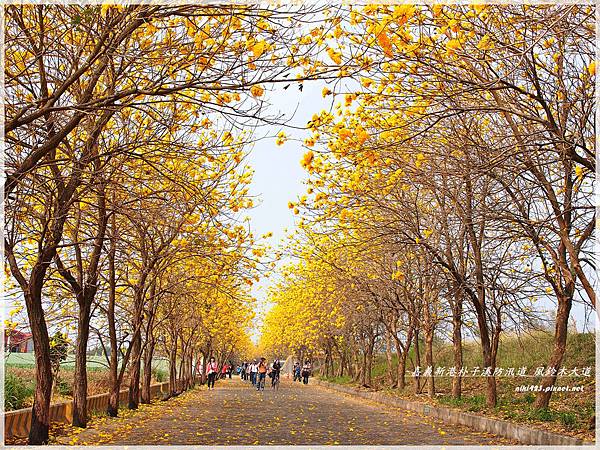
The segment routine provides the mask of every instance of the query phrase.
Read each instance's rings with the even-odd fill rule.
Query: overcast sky
[[[249,211],[252,227],[257,238],[268,232],[274,233],[269,243],[275,248],[286,236],[285,230],[293,230],[296,217],[287,205],[289,201],[293,201],[306,192],[305,180],[308,174],[300,165],[301,158],[307,150],[302,143],[310,134],[307,130],[296,130],[290,127],[274,126],[267,129],[262,128],[257,132],[258,136],[268,134],[274,136],[283,130],[289,139],[283,146],[277,146],[274,138],[261,140],[257,142],[246,160],[255,170],[253,181],[250,186],[250,192],[257,196],[256,207]],[[269,108],[271,112],[285,114],[287,125],[304,127],[314,114],[324,109],[330,110],[332,103],[332,97],[322,98],[322,90],[326,83],[319,81],[303,82],[303,90],[299,91],[297,82],[291,84],[285,91],[280,83],[271,91],[265,91],[266,100],[271,104]],[[253,293],[259,301],[259,310],[264,311],[266,304],[266,290],[272,280],[263,278],[255,286]]]
[[[306,193],[305,181],[308,174],[300,165],[300,160],[307,149],[303,147],[302,142],[309,135],[309,131],[280,126],[260,127],[257,134],[275,136],[283,130],[290,139],[283,145],[277,147],[274,137],[258,141],[250,152],[246,161],[254,168],[255,172],[249,191],[257,196],[256,207],[249,211],[252,227],[256,237],[272,231],[271,245],[275,248],[283,241],[286,235],[285,230],[293,230],[296,217],[286,205]],[[314,114],[324,109],[329,110],[339,99],[335,100],[330,96],[322,98],[323,81],[304,82],[302,93],[298,89],[298,83],[292,83],[286,91],[280,83],[273,90],[265,92],[265,99],[270,105],[271,112],[285,114],[288,125],[304,127]],[[268,286],[275,280],[263,278],[253,287],[253,294],[258,299],[257,313],[263,313],[270,307],[266,301]],[[582,304],[573,304],[572,316],[579,331],[583,331],[586,313]],[[554,311],[552,301],[541,301],[549,310]],[[259,329],[257,327],[253,339],[257,341]],[[587,326],[594,326],[594,318]],[[255,325],[260,326],[260,321]]]

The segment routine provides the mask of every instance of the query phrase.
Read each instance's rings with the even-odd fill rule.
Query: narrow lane
[[[304,386],[284,379],[278,392],[266,387],[265,392],[258,392],[249,385],[237,379],[219,381],[214,391],[199,388],[176,399],[147,406],[129,418],[114,420],[104,420],[94,426],[98,428],[84,431],[77,438],[77,444],[147,445],[167,444],[174,445],[273,445],[324,445],[333,444],[356,445],[446,445],[509,444],[514,443],[488,434],[475,432],[465,427],[446,425],[439,421],[408,411],[388,407],[361,399],[357,399],[313,385]]]

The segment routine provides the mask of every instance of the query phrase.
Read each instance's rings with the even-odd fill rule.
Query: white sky
[[[283,130],[289,138],[281,147],[276,145],[275,138],[259,140],[250,152],[246,162],[254,168],[255,172],[250,188],[250,193],[257,196],[256,207],[248,212],[256,238],[268,232],[274,233],[269,243],[276,249],[286,236],[285,230],[291,231],[294,227],[296,217],[287,205],[289,201],[294,201],[307,191],[304,182],[308,174],[300,165],[301,158],[308,149],[303,146],[303,141],[311,134],[305,130],[297,130],[289,127],[273,126],[268,129],[259,129],[258,136],[267,134],[274,136]],[[265,91],[265,97],[270,104],[269,111],[274,114],[278,112],[285,115],[287,125],[304,127],[314,114],[324,109],[331,109],[332,97],[322,98],[322,90],[326,83],[322,81],[303,82],[303,92],[299,91],[297,82],[292,82],[286,91],[283,84],[276,85],[272,91]],[[258,300],[258,312],[266,310],[267,289],[272,280],[263,278],[254,286],[253,293]]]
[[[302,141],[311,134],[307,131],[281,126],[270,126],[259,129],[257,136],[276,136],[282,129],[288,137],[288,141],[282,146],[277,146],[274,138],[259,140],[249,153],[246,162],[254,168],[255,172],[250,188],[250,193],[257,196],[256,207],[248,212],[254,234],[257,238],[268,232],[274,233],[269,242],[275,250],[283,241],[286,235],[285,230],[292,231],[297,217],[287,206],[289,201],[294,201],[300,196],[306,193],[305,181],[308,174],[300,165],[301,158],[308,149],[303,146]],[[314,114],[324,109],[329,110],[339,100],[330,96],[322,98],[322,90],[326,83],[322,81],[304,82],[303,91],[298,91],[298,82],[292,82],[288,89],[284,90],[282,84],[278,84],[271,91],[265,91],[265,99],[270,105],[269,112],[285,114],[288,125],[304,127]],[[267,289],[274,280],[263,278],[255,284],[252,291],[258,302],[256,311],[259,315],[252,340],[257,341],[260,333],[260,316],[270,308],[267,302]],[[574,303],[571,314],[579,332],[584,331],[584,322],[589,322],[586,326],[594,328],[594,319],[587,321],[585,309],[581,303]],[[543,305],[554,314],[554,306],[548,299]],[[283,259],[282,264],[289,260]]]

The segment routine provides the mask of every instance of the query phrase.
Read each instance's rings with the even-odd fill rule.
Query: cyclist
[[[272,365],[272,379],[271,384],[273,388],[277,385],[276,384],[280,382],[280,373],[282,365],[279,359],[275,359]]]

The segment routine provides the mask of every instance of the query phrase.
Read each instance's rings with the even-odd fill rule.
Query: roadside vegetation
[[[590,440],[594,440],[595,394],[595,370],[590,377],[568,377],[559,379],[557,386],[583,386],[583,392],[554,392],[551,407],[539,409],[533,407],[536,392],[515,392],[516,388],[523,384],[539,385],[540,378],[525,379],[518,377],[501,377],[498,383],[498,405],[493,408],[487,408],[483,391],[485,387],[485,379],[480,377],[463,377],[463,390],[460,398],[454,398],[451,391],[452,379],[448,377],[435,377],[436,397],[432,399],[422,390],[416,393],[414,389],[402,391],[392,388],[388,384],[387,371],[387,361],[384,354],[380,354],[375,357],[372,371],[373,375],[373,383],[370,389],[379,390],[405,399],[421,401],[459,409],[466,411],[531,425],[537,427]],[[544,356],[553,339],[550,332],[537,331],[523,336],[505,336],[499,345],[498,358],[498,367],[524,367],[533,368],[544,366]],[[565,366],[573,368],[595,367],[595,338],[593,333],[570,333],[568,339],[569,349],[565,356]],[[449,343],[437,342],[433,345],[436,365],[440,367],[451,367],[453,363],[452,347]],[[463,344],[464,367],[482,367],[481,358],[476,341]],[[359,382],[355,381],[348,375],[320,377],[332,383],[360,386]],[[413,372],[414,350],[409,356],[409,363],[408,371]],[[393,355],[393,365],[397,364],[397,357]]]

